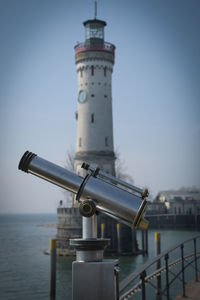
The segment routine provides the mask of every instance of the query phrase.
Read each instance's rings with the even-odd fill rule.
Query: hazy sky
[[[114,143],[125,163],[125,169],[134,179],[135,185],[148,187],[154,196],[161,190],[180,188],[182,186],[200,186],[200,98],[200,0],[98,0],[98,18],[108,22],[105,30],[105,40],[116,45],[116,62],[114,68],[112,85],[113,103]],[[18,163],[24,151],[29,150],[64,167],[67,153],[71,148],[75,148],[76,134],[75,112],[77,108],[77,78],[73,48],[76,43],[84,41],[84,28],[81,22],[94,17],[93,0],[0,0],[0,138],[0,163],[1,167],[0,180],[0,212],[55,212],[59,200],[64,199],[64,195],[61,189],[31,175],[17,170]]]

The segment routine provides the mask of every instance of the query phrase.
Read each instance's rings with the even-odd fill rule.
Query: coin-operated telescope
[[[114,300],[118,299],[118,260],[103,260],[103,250],[109,244],[109,239],[97,239],[97,232],[96,213],[99,211],[129,226],[143,229],[147,229],[149,222],[142,217],[147,203],[146,198],[148,195],[148,189],[143,190],[105,173],[98,168],[92,167],[84,162],[82,166],[86,173],[85,177],[80,176],[68,170],[50,162],[42,158],[31,152],[26,151],[20,161],[18,168],[23,171],[37,176],[69,191],[76,194],[76,199],[79,203],[79,208],[80,212],[83,217],[83,239],[74,239],[69,242],[76,250],[76,260],[73,264],[73,281],[72,279],[73,300],[98,300],[102,299],[107,300]]]
[[[92,216],[96,210],[108,215],[130,226],[138,227],[144,229],[148,228],[148,223],[142,216],[145,210],[146,204],[147,202],[145,198],[148,196],[148,191],[136,187],[103,172],[98,168],[91,167],[87,164],[83,163],[82,167],[88,172],[84,178],[66,169],[52,163],[42,158],[31,152],[27,151],[24,154],[19,163],[19,169],[37,176],[56,185],[76,194],[76,198],[80,203],[80,212],[83,216],[88,217]]]

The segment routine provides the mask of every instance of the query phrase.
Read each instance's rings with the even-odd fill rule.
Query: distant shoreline
[[[158,215],[146,215],[145,217],[149,222],[149,228],[168,228],[166,229],[173,228],[189,228],[191,229],[200,228],[200,215],[184,215],[166,214],[162,214]],[[36,226],[40,227],[51,228],[55,228],[57,229],[58,224],[39,224]]]
[[[38,224],[37,227],[41,227],[50,228],[57,228],[57,224]]]

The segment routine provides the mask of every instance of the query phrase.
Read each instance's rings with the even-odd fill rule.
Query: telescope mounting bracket
[[[82,168],[86,169],[89,173],[87,173],[82,182],[78,190],[76,197],[76,199],[79,203],[79,210],[82,216],[86,217],[90,217],[94,215],[96,211],[96,207],[95,202],[91,199],[80,200],[86,184],[91,176],[96,177],[100,169],[99,168],[93,169],[94,170],[89,169],[89,165],[85,163],[83,163]]]

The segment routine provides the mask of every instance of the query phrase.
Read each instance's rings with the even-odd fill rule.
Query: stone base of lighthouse
[[[79,238],[82,236],[82,218],[79,212],[78,208],[71,207],[73,208],[66,208],[60,207],[58,208],[57,209],[57,220],[58,218],[57,227],[57,236],[56,234],[57,242],[57,255],[64,256],[70,256],[75,255],[75,250],[70,246],[69,241],[70,239],[74,239]]]

